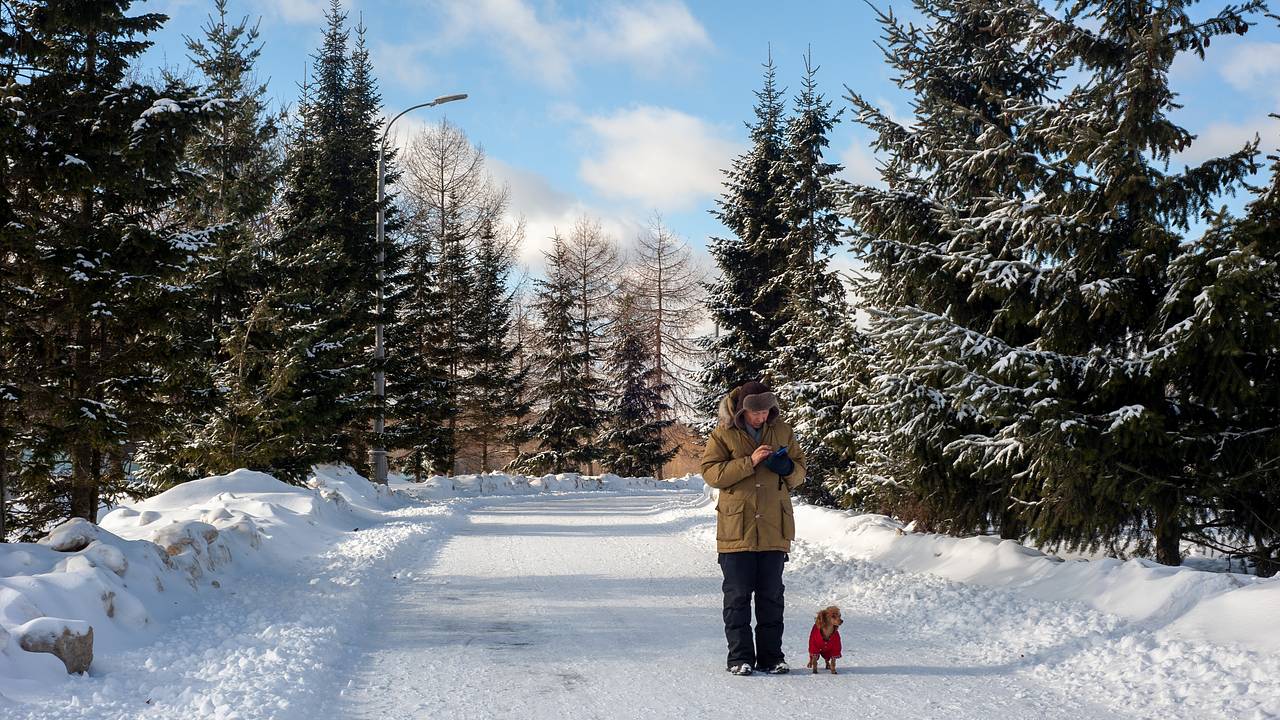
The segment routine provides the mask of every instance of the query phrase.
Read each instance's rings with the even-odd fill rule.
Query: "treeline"
[[[1173,119],[1180,104],[1169,68],[1189,52],[1211,63],[1213,39],[1247,32],[1266,10],[1260,1],[1230,6],[1200,21],[1188,14],[1188,2],[1090,2],[1055,11],[1033,1],[915,0],[916,23],[880,14],[884,54],[915,110],[907,123],[851,90],[847,98],[853,119],[873,133],[883,187],[861,186],[823,175],[820,164],[804,164],[803,128],[823,127],[807,82],[790,119],[784,122],[770,66],[757,104],[752,149],[734,165],[720,215],[736,237],[713,249],[723,272],[712,305],[721,328],[709,377],[761,374],[786,387],[803,438],[821,445],[823,486],[843,505],[897,515],[927,529],[955,533],[990,532],[1055,548],[1153,556],[1161,563],[1178,564],[1188,542],[1246,561],[1260,575],[1273,575],[1280,567],[1280,159],[1250,141],[1228,156],[1187,164],[1179,158],[1195,138]],[[848,247],[861,267],[850,288],[871,321],[861,328],[835,289],[823,296],[821,255],[832,212],[845,221]],[[804,266],[805,283],[772,281]],[[1231,194],[1247,199],[1239,212],[1220,205]]]
[[[153,493],[182,481],[247,467],[300,483],[315,463],[344,462],[367,472],[372,447],[387,447],[394,469],[413,475],[512,466],[535,472],[601,468],[629,474],[655,474],[674,451],[667,429],[688,392],[689,337],[700,309],[698,279],[685,246],[655,219],[630,261],[588,217],[553,246],[546,276],[531,294],[515,273],[522,223],[510,217],[505,193],[485,173],[483,153],[444,121],[415,137],[403,155],[389,147],[384,303],[378,316],[377,164],[384,114],[363,27],[351,28],[338,0],[331,0],[320,45],[290,110],[273,109],[254,73],[262,42],[254,23],[229,20],[227,0],[217,0],[200,36],[186,39],[192,71],[146,79],[137,61],[165,16],[129,13],[131,2],[16,2],[0,4],[0,141],[4,153],[0,227],[0,537],[31,538],[69,516],[93,520],[106,502]],[[373,391],[375,328],[386,325],[386,405]],[[371,429],[380,409],[388,420],[381,439]]]

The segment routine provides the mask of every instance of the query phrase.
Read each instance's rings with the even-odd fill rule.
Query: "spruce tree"
[[[514,464],[515,469],[526,472],[574,472],[598,456],[595,435],[602,422],[598,399],[601,390],[598,377],[587,375],[587,355],[580,344],[582,333],[577,292],[578,283],[565,241],[558,236],[553,239],[553,248],[546,256],[546,278],[538,280],[534,306],[540,318],[540,334],[532,357],[539,377],[534,393],[537,418],[529,428],[529,438],[537,443],[535,451]]]
[[[269,367],[260,422],[272,438],[271,469],[291,480],[301,480],[315,463],[343,461],[363,467],[373,405],[371,348],[376,317],[377,257],[375,224],[376,162],[379,102],[362,39],[352,55],[345,15],[335,0],[327,13],[322,46],[314,58],[314,73],[299,108],[286,156],[282,210],[276,218],[278,233],[270,249],[272,290],[264,299],[262,347]]]
[[[1185,501],[1192,509],[1181,518],[1184,538],[1232,557],[1248,559],[1259,576],[1273,576],[1280,568],[1280,432],[1274,420],[1280,416],[1280,267],[1280,157],[1271,156],[1270,181],[1259,189],[1241,218],[1219,210],[1212,214],[1207,232],[1194,243],[1181,243],[1169,268],[1169,287],[1159,306],[1160,345],[1146,353],[1155,376],[1169,378],[1166,391],[1170,414],[1178,419],[1177,438],[1183,449],[1175,482],[1192,489]]]
[[[825,431],[840,412],[842,397],[830,391],[832,357],[826,353],[831,340],[839,335],[852,311],[846,300],[844,282],[830,267],[831,252],[838,246],[842,227],[831,182],[842,167],[824,160],[830,133],[840,117],[817,90],[817,68],[806,54],[802,92],[794,99],[794,112],[786,125],[784,156],[779,161],[779,175],[786,180],[781,212],[787,233],[777,240],[776,252],[785,257],[783,264],[769,279],[783,299],[777,318],[780,324],[771,338],[765,373],[782,401],[799,442],[806,448],[807,483],[799,490],[809,500],[833,505],[833,499],[824,486],[838,462],[835,450],[824,443]]]
[[[1044,20],[1064,53],[1086,70],[1087,78],[1070,89],[1057,106],[1032,115],[1030,135],[1049,147],[1048,157],[1075,164],[1070,174],[1060,165],[1052,177],[1063,184],[1037,223],[1038,246],[1052,257],[1035,284],[1039,351],[1057,353],[1052,357],[1014,357],[1005,366],[1047,377],[1055,382],[1017,398],[1027,421],[1018,436],[1029,461],[1014,490],[1044,500],[1023,512],[1039,539],[1074,546],[1096,546],[1126,540],[1164,564],[1179,564],[1184,527],[1194,514],[1193,498],[1204,495],[1204,471],[1185,472],[1200,455],[1196,412],[1186,412],[1182,388],[1196,383],[1157,357],[1167,331],[1160,310],[1171,288],[1180,246],[1197,239],[1190,235],[1191,220],[1213,209],[1219,195],[1237,190],[1256,168],[1256,143],[1229,155],[1173,172],[1166,166],[1171,157],[1191,145],[1192,135],[1169,118],[1178,105],[1169,81],[1170,66],[1184,52],[1202,54],[1214,36],[1245,32],[1260,3],[1230,6],[1204,22],[1191,19],[1187,2],[1078,7],[1064,19]],[[1091,41],[1081,42],[1081,26],[1099,27]],[[1070,218],[1071,236],[1064,238],[1056,217]]]
[[[475,288],[473,284],[481,233],[497,231],[499,220],[506,210],[506,191],[494,187],[485,169],[485,154],[458,128],[443,119],[415,137],[406,155],[403,191],[407,230],[417,242],[429,243],[436,257],[434,274],[409,279],[413,282],[433,284],[442,312],[432,348],[433,361],[444,369],[447,377],[445,427],[448,437],[444,467],[455,473],[464,461],[458,453],[486,455],[488,449],[463,447],[472,434],[466,423],[469,399],[475,397],[480,336],[488,331],[471,323]]]
[[[267,213],[278,190],[280,165],[276,143],[279,118],[267,110],[266,85],[255,80],[254,67],[262,51],[257,28],[244,18],[234,25],[228,21],[226,0],[215,0],[215,13],[202,28],[202,37],[185,39],[190,58],[201,76],[204,94],[216,99],[216,110],[187,146],[185,163],[196,178],[178,198],[177,211],[188,223],[208,225],[213,231],[192,282],[195,287],[191,308],[173,323],[170,344],[190,347],[189,362],[168,380],[174,404],[160,437],[140,447],[137,459],[144,477],[159,485],[255,465],[260,461],[253,451],[257,424],[254,379],[236,348],[242,347],[241,336],[266,280],[262,259],[267,232]]]
[[[458,195],[450,193],[448,201],[442,206],[439,216],[438,254],[439,258],[435,276],[444,317],[444,330],[436,351],[443,365],[447,369],[449,402],[457,410],[449,415],[448,430],[451,440],[445,466],[450,473],[457,473],[458,463],[457,451],[461,440],[459,415],[474,379],[474,359],[470,353],[473,347],[473,335],[479,329],[470,324],[468,315],[474,301],[471,238],[464,227],[463,211]]]
[[[382,102],[366,40],[367,29],[361,20],[356,26],[350,61],[349,91],[346,95],[345,127],[340,135],[346,141],[349,166],[345,200],[347,251],[354,271],[348,285],[356,310],[349,333],[356,340],[349,346],[351,355],[360,359],[360,364],[352,368],[354,389],[343,398],[351,411],[345,419],[345,453],[341,458],[358,470],[368,471],[372,441],[372,424],[376,406],[373,380],[374,360],[373,353],[379,279],[376,221],[377,213],[377,166],[383,123]],[[401,222],[393,197],[384,200],[385,226],[391,232],[396,232]],[[395,185],[399,175],[395,149],[388,147],[385,153],[386,182]],[[397,254],[386,252],[383,261],[383,278],[396,272]],[[385,325],[396,310],[384,299],[382,319]]]
[[[536,388],[541,384],[534,348],[539,336],[533,307],[521,286],[513,297],[512,323],[509,338],[513,351],[512,361],[515,374],[523,380],[516,388],[515,404],[520,411],[515,417],[505,439],[510,450],[511,460],[503,469],[521,467],[527,457],[524,448],[533,438],[531,423]]]
[[[399,272],[390,277],[390,284],[394,289],[389,305],[395,309],[395,317],[388,326],[386,339],[387,355],[386,369],[388,405],[387,448],[398,451],[401,471],[411,474],[419,483],[426,472],[447,471],[454,441],[446,426],[457,407],[451,402],[449,373],[438,348],[447,323],[439,286],[435,282],[437,261],[432,243],[407,230],[397,238],[398,254],[403,257]]]
[[[780,325],[778,314],[784,302],[781,285],[768,281],[769,275],[781,271],[786,259],[779,240],[787,234],[783,213],[788,184],[782,173],[785,144],[784,91],[777,88],[772,57],[764,65],[764,85],[756,94],[755,119],[748,127],[752,147],[734,161],[725,174],[724,190],[713,213],[733,235],[729,238],[714,238],[708,247],[721,275],[708,286],[707,306],[717,333],[704,341],[705,363],[700,379],[705,392],[699,406],[705,417],[714,417],[716,405],[729,389],[764,376],[770,351],[768,342]]]
[[[513,297],[508,285],[512,261],[509,250],[503,247],[491,219],[481,226],[471,274],[471,298],[465,313],[465,323],[470,328],[467,355],[471,370],[471,380],[463,400],[465,411],[465,434],[469,445],[478,446],[480,455],[479,470],[486,473],[495,467],[494,458],[499,448],[505,445],[520,419],[530,411],[523,398],[527,369],[515,367],[516,355],[521,350],[512,343]]]
[[[666,448],[664,433],[674,422],[669,413],[670,407],[662,399],[670,392],[657,368],[651,333],[641,306],[642,298],[633,286],[628,284],[619,288],[611,330],[612,345],[608,355],[609,376],[616,390],[605,431],[601,439],[603,450],[602,464],[612,473],[629,477],[658,477],[661,469],[676,453],[676,448]]]
[[[185,224],[171,208],[191,178],[180,167],[185,146],[209,107],[186,85],[172,80],[157,88],[131,80],[131,63],[151,45],[145,38],[166,20],[159,14],[128,15],[129,2],[61,2],[11,2],[5,6],[24,36],[12,50],[21,80],[4,88],[6,113],[22,119],[22,132],[6,135],[6,199],[10,220],[5,244],[17,251],[11,265],[17,285],[31,289],[5,319],[24,323],[15,329],[33,340],[18,387],[32,429],[20,452],[26,464],[19,492],[27,509],[26,530],[32,533],[69,516],[95,520],[101,501],[130,489],[124,457],[129,444],[153,437],[167,399],[160,392],[161,379],[181,361],[182,349],[168,347],[168,319],[191,301],[187,275],[208,243],[205,229]]]
[[[917,94],[918,123],[902,128],[854,95],[861,119],[879,133],[878,148],[888,153],[888,192],[854,189],[847,195],[872,268],[882,275],[877,287],[866,287],[874,308],[871,400],[858,417],[883,462],[869,471],[911,488],[924,514],[952,529],[1026,528],[1040,543],[1078,548],[1153,550],[1158,561],[1177,564],[1183,529],[1195,513],[1194,498],[1206,497],[1205,473],[1185,471],[1199,447],[1196,413],[1180,397],[1188,378],[1157,356],[1175,312],[1161,313],[1192,218],[1211,209],[1215,196],[1235,189],[1254,168],[1254,147],[1174,173],[1164,167],[1171,156],[1189,146],[1193,137],[1168,119],[1175,102],[1167,72],[1181,52],[1202,52],[1213,36],[1244,31],[1257,4],[1228,8],[1205,22],[1192,21],[1181,2],[1080,4],[1060,18],[1032,3],[920,2],[917,7],[935,23],[929,33],[905,29],[886,17],[886,29],[906,86]],[[938,44],[960,30],[964,42]]]
[[[980,387],[952,354],[951,337],[1000,338],[1015,345],[1031,338],[1023,327],[1033,311],[1028,273],[1038,255],[1024,247],[1022,216],[1036,207],[1027,201],[1044,191],[1047,181],[1035,158],[1038,147],[1020,131],[1028,122],[1011,109],[1046,103],[1062,70],[1044,54],[1032,20],[1039,14],[1031,2],[962,2],[922,0],[914,5],[929,23],[925,31],[904,24],[890,13],[882,15],[887,61],[900,72],[898,83],[915,96],[916,117],[912,127],[904,127],[857,94],[849,95],[858,120],[877,135],[873,145],[887,156],[882,173],[888,188],[852,187],[845,193],[859,251],[869,271],[857,287],[872,316],[866,371],[875,382],[852,393],[862,399],[851,418],[860,437],[851,444],[858,455],[854,486],[840,485],[836,493],[874,501],[876,511],[895,511],[932,528],[964,533],[998,528],[1005,537],[1020,537],[1023,528],[1011,510],[1013,476],[1022,470],[1015,453],[1000,453],[999,443],[982,444],[1009,422],[1008,410],[980,409],[973,396],[1002,392],[998,386]]]
[[[29,236],[18,223],[14,207],[17,189],[10,180],[10,161],[23,149],[20,131],[23,114],[10,102],[19,77],[17,44],[26,29],[11,7],[0,8],[0,75],[0,156],[7,160],[0,164],[0,542],[6,542],[12,526],[9,501],[21,464],[20,448],[27,444],[20,436],[28,424],[23,412],[19,382],[22,378],[20,369],[35,366],[31,356],[33,344],[22,329],[30,327],[30,322],[25,316],[29,310],[24,286],[19,284],[20,264],[27,255],[25,248]]]
[[[609,390],[602,381],[604,339],[609,326],[608,299],[614,294],[621,265],[616,244],[603,230],[599,222],[583,215],[575,223],[565,243],[563,272],[572,277],[572,290],[579,349],[583,365],[582,382],[601,390],[603,395],[588,395],[581,417],[584,423],[582,431],[589,440],[583,449],[581,458],[588,464],[588,471],[593,472],[595,461],[603,449],[597,438],[602,428]]]

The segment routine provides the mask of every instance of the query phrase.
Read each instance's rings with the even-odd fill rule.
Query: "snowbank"
[[[1122,561],[1114,559],[1065,561],[1009,540],[982,536],[963,538],[908,532],[901,524],[885,516],[855,514],[796,503],[797,539],[823,547],[845,557],[868,561],[916,573],[928,573],[963,583],[1006,587],[1043,600],[1077,601],[1175,638],[1230,644],[1261,653],[1280,653],[1280,578],[1264,579],[1242,574],[1204,572],[1184,567],[1171,567],[1140,559]]]
[[[81,520],[64,523],[38,543],[0,544],[0,695],[15,699],[38,696],[40,690],[64,679],[69,669],[82,669],[91,663],[90,651],[104,657],[151,642],[168,621],[199,611],[203,603],[238,586],[238,574],[280,571],[281,566],[298,567],[298,561],[320,555],[355,530],[387,521],[387,511],[401,504],[387,488],[379,488],[347,467],[317,466],[306,488],[286,484],[265,473],[242,470],[185,483],[144,501],[124,504],[101,515],[97,526]],[[414,496],[428,499],[591,490],[698,489],[704,486],[699,476],[668,480],[563,474],[535,478],[493,474],[435,477],[415,487]],[[406,478],[393,476],[392,484],[406,484]]]
[[[700,475],[688,475],[681,478],[658,480],[651,477],[639,478],[625,478],[612,474],[597,476],[586,476],[575,473],[549,474],[537,477],[494,473],[448,476],[431,476],[419,484],[402,477],[391,477],[392,485],[406,484],[413,487],[415,496],[433,499],[487,495],[523,495],[547,492],[565,492],[598,490],[617,491],[662,489],[669,490],[701,490],[705,485]]]
[[[83,654],[90,644],[94,654],[112,653],[148,642],[166,621],[187,613],[234,581],[234,574],[259,569],[327,547],[335,538],[375,519],[376,513],[391,505],[391,495],[345,468],[317,467],[308,487],[290,486],[266,474],[244,470],[186,483],[145,501],[120,506],[101,516],[98,527],[79,519],[62,524],[37,543],[0,543],[0,694],[13,698],[29,696],[66,677],[67,670],[89,664]],[[64,658],[23,648],[51,648],[56,644]]]

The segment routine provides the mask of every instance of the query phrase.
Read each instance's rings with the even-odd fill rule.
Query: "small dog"
[[[826,667],[832,675],[837,673],[835,660],[841,656],[841,640],[838,628],[842,623],[841,610],[835,606],[830,606],[818,612],[810,635],[809,646],[809,660],[806,666],[811,669],[814,674],[818,672],[817,661],[820,656],[825,660]]]

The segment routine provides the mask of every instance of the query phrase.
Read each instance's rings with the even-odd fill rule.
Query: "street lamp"
[[[377,288],[377,314],[375,356],[375,390],[377,413],[374,422],[375,447],[372,451],[376,483],[387,485],[387,455],[384,442],[385,414],[385,373],[383,367],[385,357],[383,309],[384,303],[384,274],[385,252],[384,246],[385,222],[384,204],[385,194],[385,147],[388,134],[395,121],[412,110],[439,105],[468,98],[467,94],[457,94],[438,97],[432,101],[410,107],[396,115],[386,126],[380,140],[377,170]]]

